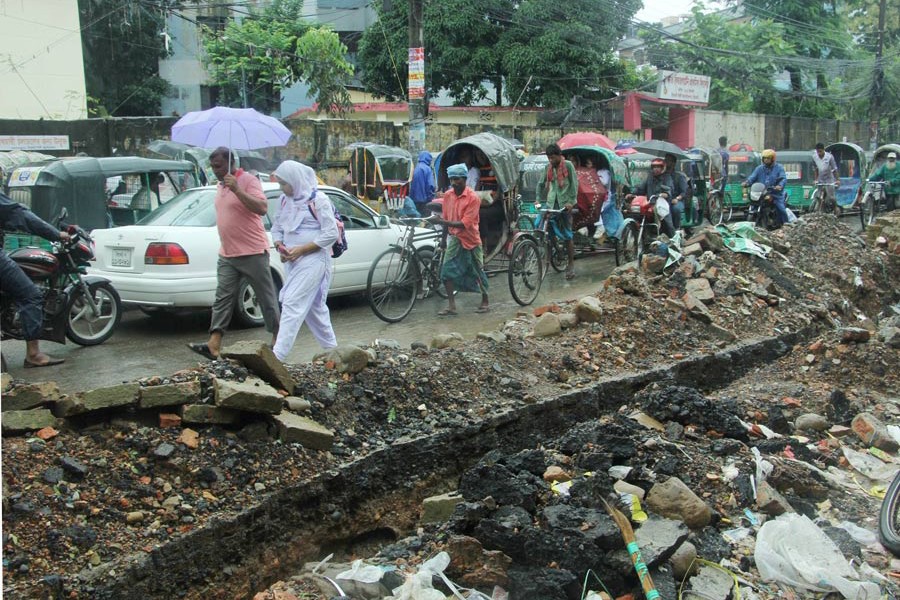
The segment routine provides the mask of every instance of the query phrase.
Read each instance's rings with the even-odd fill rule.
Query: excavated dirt
[[[311,402],[311,418],[335,431],[335,445],[329,453],[274,441],[274,429],[262,419],[237,429],[202,428],[196,448],[186,445],[179,429],[160,429],[155,414],[124,413],[49,437],[3,438],[3,589],[5,597],[116,597],[97,592],[122,575],[124,561],[144,556],[147,564],[177,559],[166,548],[190,558],[190,545],[203,543],[202,532],[245,514],[316,475],[334,473],[341,465],[398,446],[415,455],[417,438],[478,429],[484,421],[589,387],[609,377],[655,369],[643,390],[560,438],[544,440],[542,448],[480,461],[458,481],[447,481],[439,471],[421,473],[403,489],[387,490],[364,527],[377,532],[378,521],[390,522],[369,550],[415,529],[415,518],[400,500],[412,490],[460,488],[469,504],[452,519],[387,548],[377,560],[411,570],[459,534],[481,539],[485,547],[500,548],[515,560],[506,582],[522,598],[556,598],[542,589],[572,589],[576,578],[558,580],[556,568],[581,576],[590,565],[608,565],[605,555],[594,562],[564,544],[533,556],[523,555],[504,535],[510,522],[526,523],[554,503],[540,474],[555,463],[577,473],[598,473],[576,498],[582,508],[594,506],[611,491],[608,466],[631,465],[628,481],[643,488],[675,474],[716,510],[716,520],[694,544],[711,560],[733,556],[742,566],[739,550],[721,548],[719,531],[735,526],[722,520],[748,505],[746,481],[721,475],[728,461],[744,475],[754,468],[748,446],[756,446],[776,464],[775,479],[804,480],[790,469],[793,460],[846,468],[837,446],[826,434],[804,432],[810,439],[761,437],[755,423],[789,435],[795,418],[808,412],[826,415],[831,424],[845,424],[860,411],[869,410],[888,423],[897,422],[898,350],[878,340],[878,329],[896,320],[900,257],[870,246],[831,216],[811,216],[770,235],[776,250],[766,260],[725,250],[704,254],[693,267],[677,266],[658,276],[619,268],[596,294],[604,313],[598,323],[580,323],[554,336],[535,337],[531,310],[500,326],[505,338],[467,340],[464,345],[438,350],[419,344],[410,349],[376,348],[378,360],[356,375],[340,375],[320,362],[291,366],[299,394]],[[769,336],[789,341],[770,361],[745,374],[698,369],[690,387],[676,386],[661,366],[708,356],[740,341]],[[197,598],[248,597],[267,586],[278,569],[245,578],[240,556],[231,556],[232,566],[192,564],[191,582],[178,595]],[[829,493],[831,516],[871,527],[879,502],[866,494]],[[319,521],[315,528],[335,530],[332,540],[352,539],[353,531],[340,504],[284,507]],[[206,367],[155,379],[144,384],[200,379],[208,397],[213,377],[242,379],[247,373],[241,366],[220,360]],[[707,278],[715,295],[707,316],[692,316],[680,301],[691,275]],[[513,473],[531,472],[530,492],[503,499],[485,490],[487,480],[503,486],[496,464]],[[288,579],[268,589],[259,598],[328,598],[305,579]],[[824,485],[813,479],[785,495],[799,512],[816,512]],[[607,583],[616,594],[633,589],[634,581],[620,561]],[[501,527],[477,506],[488,495],[510,511]],[[663,423],[666,431],[649,430],[628,416],[639,409]],[[866,330],[868,342],[847,341],[847,326]],[[259,538],[260,564],[280,560]],[[367,489],[366,473],[356,473],[342,483]],[[574,305],[539,307],[535,312],[573,313]],[[479,456],[459,456],[459,470],[478,462]],[[355,551],[364,555],[367,541],[358,539]],[[610,537],[605,551],[622,546]],[[149,569],[143,576],[166,577]]]

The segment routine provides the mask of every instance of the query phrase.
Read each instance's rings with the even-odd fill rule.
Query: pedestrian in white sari
[[[324,192],[318,191],[315,171],[299,162],[289,160],[281,163],[274,173],[281,187],[280,208],[271,229],[274,244],[284,263],[286,278],[279,297],[282,304],[281,319],[273,353],[283,362],[293,346],[302,324],[306,323],[317,342],[325,349],[334,348],[337,344],[326,301],[333,274],[333,261],[330,249],[339,236],[332,203]]]

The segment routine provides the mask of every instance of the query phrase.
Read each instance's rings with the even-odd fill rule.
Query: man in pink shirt
[[[448,167],[447,172],[452,187],[443,196],[442,217],[435,222],[448,227],[450,236],[441,270],[441,278],[445,285],[448,294],[449,306],[439,312],[440,316],[457,315],[454,291],[481,292],[482,298],[481,304],[475,312],[484,313],[489,311],[488,282],[483,267],[484,259],[482,243],[479,232],[480,213],[481,201],[466,183],[467,171],[466,165],[461,163]]]
[[[190,349],[212,360],[218,359],[221,348],[223,335],[231,320],[241,280],[246,279],[251,284],[263,313],[266,330],[273,334],[273,345],[280,316],[275,288],[270,269],[268,253],[269,245],[262,218],[267,212],[268,203],[258,178],[240,169],[235,170],[234,159],[228,148],[219,147],[210,154],[210,165],[219,182],[215,199],[216,219],[221,244],[217,268],[217,289],[212,311],[209,340],[205,343],[188,343]]]

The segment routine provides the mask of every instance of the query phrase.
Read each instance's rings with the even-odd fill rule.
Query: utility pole
[[[425,90],[423,0],[409,0],[409,15],[408,19],[409,37],[409,51],[408,97],[409,119],[409,147],[414,156],[425,149],[425,133],[426,95]]]
[[[875,65],[873,77],[872,94],[870,104],[870,150],[874,151],[878,147],[879,129],[879,125],[881,114],[881,108],[884,92],[883,44],[885,29],[886,0],[880,0],[879,7],[878,30],[878,35],[875,58]]]

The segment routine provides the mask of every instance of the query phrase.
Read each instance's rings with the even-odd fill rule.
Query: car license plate
[[[113,248],[112,250],[111,265],[115,267],[131,267],[131,258],[132,250],[127,248]]]

